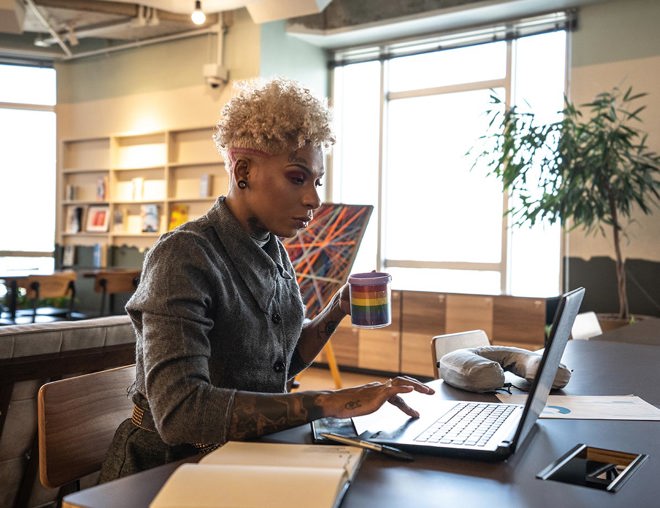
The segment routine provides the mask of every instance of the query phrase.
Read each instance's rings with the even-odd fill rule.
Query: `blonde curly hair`
[[[233,163],[227,153],[233,149],[248,149],[261,151],[270,154],[278,154],[290,149],[292,145],[297,148],[309,143],[327,149],[336,141],[331,127],[331,115],[326,103],[313,96],[310,91],[294,81],[282,78],[275,78],[267,81],[255,80],[238,82],[234,85],[240,91],[223,108],[213,137],[218,151],[228,167]]]

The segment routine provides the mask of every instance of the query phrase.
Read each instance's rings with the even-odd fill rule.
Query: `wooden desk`
[[[15,321],[18,302],[18,282],[28,277],[35,275],[51,275],[56,272],[52,270],[45,271],[36,269],[34,270],[12,270],[5,273],[0,273],[0,280],[6,285],[7,291],[6,301],[8,302],[9,318],[11,321]]]
[[[632,506],[636,507],[657,506],[660,472],[660,422],[542,419],[537,424],[536,432],[523,448],[505,462],[491,463],[418,455],[413,463],[402,463],[370,452],[342,503],[342,508],[456,506],[462,508],[487,506],[526,507],[592,506],[607,507]],[[564,393],[588,395],[618,395],[634,393],[654,405],[660,405],[660,348],[654,346],[600,341],[569,341],[563,362],[575,371]],[[649,458],[616,495],[585,487],[535,479],[535,474],[578,443],[626,451],[647,453]],[[145,508],[170,474],[178,464],[169,464],[155,469],[66,496],[64,507],[113,508]],[[311,442],[309,425],[271,435],[268,440],[283,442]],[[441,385],[439,391],[448,399],[496,400],[493,396],[480,396]]]

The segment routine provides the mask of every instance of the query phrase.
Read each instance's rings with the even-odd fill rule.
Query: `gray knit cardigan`
[[[283,245],[274,235],[263,248],[259,247],[237,221],[226,206],[224,197],[220,197],[206,215],[162,236],[145,257],[140,285],[126,306],[136,332],[136,391],[147,398],[159,435],[167,444],[225,442],[236,390],[273,393],[284,392],[287,381],[306,367],[296,350],[302,327],[304,308],[293,268]]]

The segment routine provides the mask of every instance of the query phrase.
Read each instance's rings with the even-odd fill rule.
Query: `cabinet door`
[[[358,355],[359,333],[358,329],[351,326],[350,317],[346,316],[342,321],[333,335],[330,342],[333,348],[336,360],[338,365],[342,365],[354,367],[358,367]],[[323,353],[323,361],[327,363],[327,359]]]
[[[484,330],[490,339],[492,337],[493,321],[493,305],[494,297],[490,296],[477,295],[447,294],[446,311],[446,333],[453,333],[479,329]]]
[[[358,366],[361,368],[398,373],[400,361],[400,313],[401,293],[398,291],[392,291],[392,322],[390,326],[376,329],[371,329],[359,328],[359,359]]]
[[[402,328],[401,373],[433,377],[434,371],[432,364],[431,341],[433,336],[444,333],[445,325],[445,311],[446,295],[444,294],[406,291],[403,296],[402,309]]]
[[[544,344],[545,328],[545,300],[538,298],[526,298],[506,296],[499,296],[495,298],[493,313],[493,333],[491,337],[493,343],[500,345],[506,345],[520,347],[526,349],[535,349],[542,348]]]

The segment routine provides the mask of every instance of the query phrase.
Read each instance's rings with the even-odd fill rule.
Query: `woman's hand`
[[[339,290],[340,296],[340,305],[339,303],[340,308],[346,315],[350,315],[351,306],[350,305],[350,297],[349,284],[347,283]]]
[[[369,414],[377,410],[386,402],[393,404],[406,414],[414,418],[418,418],[420,413],[408,406],[399,394],[415,391],[426,394],[434,394],[434,390],[426,385],[408,376],[399,376],[384,383],[374,382],[352,388],[344,389],[328,392],[322,401],[324,415],[341,418],[345,418]]]

